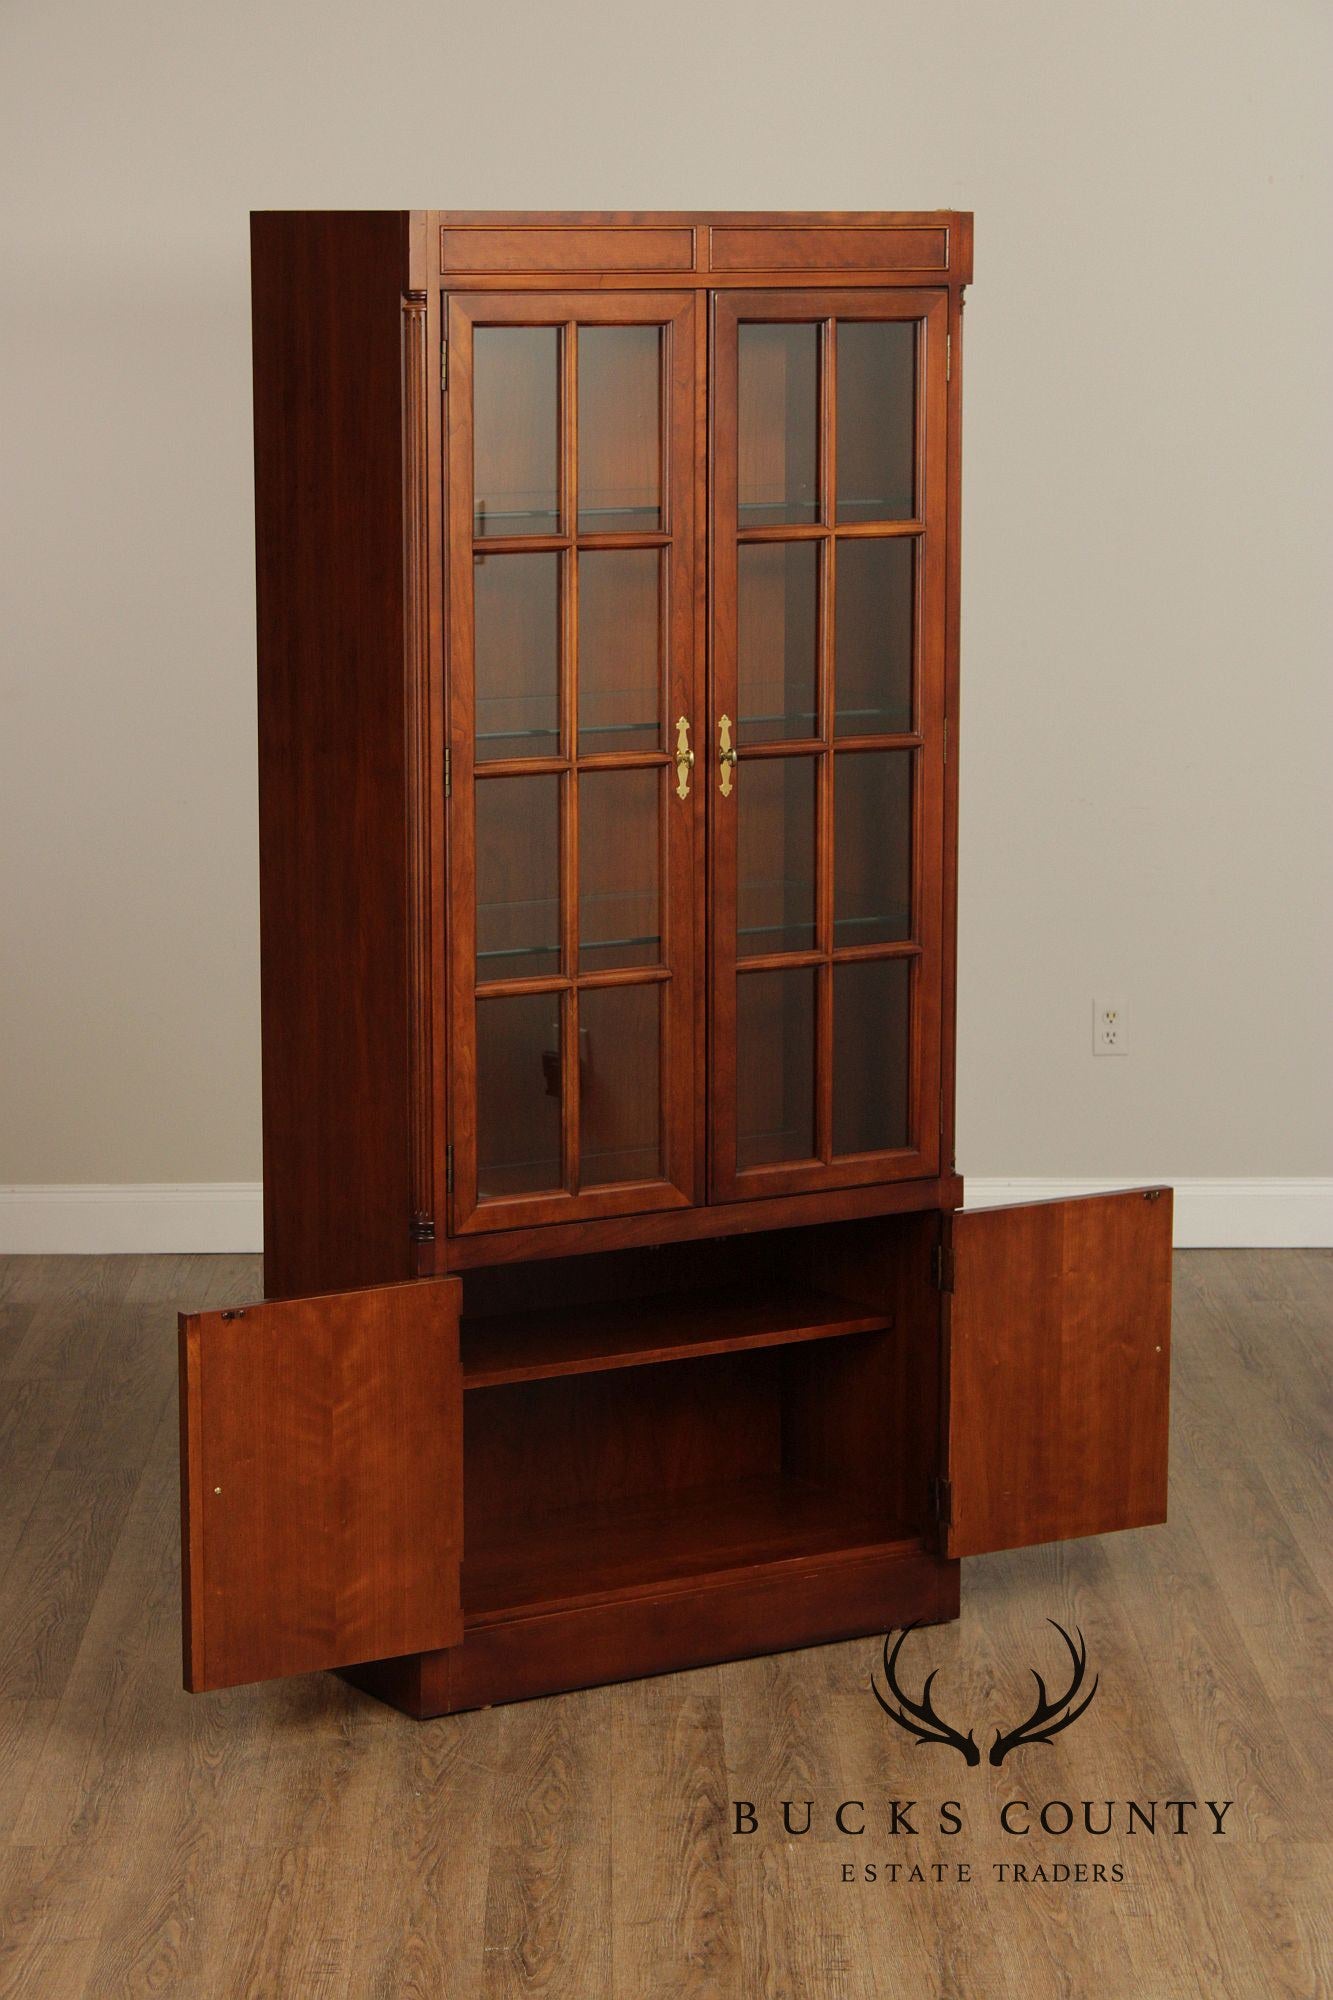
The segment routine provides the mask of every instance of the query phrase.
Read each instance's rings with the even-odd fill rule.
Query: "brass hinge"
[[[952,345],[951,334],[946,334],[946,381],[951,380],[951,353]]]
[[[420,1211],[413,1214],[409,1229],[410,1239],[417,1243],[426,1243],[435,1241],[435,1228],[434,1217]]]
[[[952,1525],[953,1516],[952,1507],[952,1484],[950,1480],[934,1477],[929,1481],[929,1504],[932,1518],[946,1526]]]
[[[452,1195],[454,1188],[454,1150],[452,1145],[447,1145],[445,1159],[446,1169],[446,1192]]]
[[[955,1262],[952,1247],[947,1248],[942,1242],[934,1247],[932,1262],[933,1281],[937,1289],[944,1293],[950,1294],[954,1293],[955,1277]]]
[[[440,346],[440,386],[443,393],[447,388],[448,364],[448,339],[442,336]]]
[[[447,798],[451,796],[452,785],[451,764],[451,749],[446,747],[444,753],[444,793]]]

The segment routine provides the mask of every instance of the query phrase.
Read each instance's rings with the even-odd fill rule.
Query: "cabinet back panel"
[[[839,1465],[844,1479],[871,1494],[908,1533],[923,1529],[929,1482],[941,1463],[941,1295],[934,1282],[933,1257],[942,1230],[938,1213],[851,1222],[787,1236],[787,1274],[849,1301],[888,1311],[894,1321],[890,1333],[839,1343],[834,1368],[818,1370],[814,1351],[791,1350],[791,1367],[804,1370],[804,1385],[790,1405],[785,1444],[790,1468],[817,1476]]]
[[[931,1256],[939,1237],[939,1213],[932,1210],[914,1214],[879,1216],[841,1223],[820,1223],[798,1228],[475,1268],[463,1271],[464,1318],[472,1323],[490,1315],[603,1303],[750,1284],[769,1286],[785,1277],[877,1309],[885,1298],[924,1296],[938,1304],[931,1280]]]
[[[465,1403],[465,1525],[543,1518],[558,1509],[583,1508],[682,1494],[693,1489],[773,1475],[781,1470],[782,1437],[778,1356],[762,1354],[717,1357],[613,1373],[503,1386],[471,1392]]]

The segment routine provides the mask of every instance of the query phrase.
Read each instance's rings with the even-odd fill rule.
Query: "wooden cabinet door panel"
[[[689,1205],[701,1182],[702,1128],[699,1044],[703,842],[698,524],[702,518],[702,347],[692,295],[638,292],[453,295],[449,299],[446,486],[451,787],[448,813],[451,1232],[457,1235]]]
[[[712,677],[706,783],[710,815],[710,1197],[722,1201],[927,1176],[939,1170],[944,856],[948,300],[945,291],[717,291],[713,307],[712,510]]]
[[[1170,1189],[1151,1189],[955,1214],[950,1221],[954,1291],[949,1303],[948,1462],[952,1501],[946,1553],[963,1556],[1159,1523],[1166,1518],[1168,1441],[1172,1199]]]
[[[458,1333],[461,1287],[457,1279],[441,1279],[180,1316],[183,1589],[185,1685],[197,1691],[446,1647],[461,1640],[462,1402]]]

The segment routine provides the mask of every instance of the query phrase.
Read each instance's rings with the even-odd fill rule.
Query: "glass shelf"
[[[617,736],[645,731],[654,732],[658,726],[655,718],[646,717],[642,720],[628,723],[586,724],[580,728],[580,737]],[[559,742],[560,729],[531,728],[522,730],[478,730],[475,735],[476,744],[490,743],[512,739],[538,739]]]
[[[485,561],[493,552],[486,548],[487,541],[508,533],[517,538],[561,536],[561,515],[558,509],[514,507],[498,508],[488,502],[477,506],[476,516],[474,560]],[[619,532],[655,537],[661,534],[660,519],[656,508],[619,506],[581,507],[579,511],[580,533]],[[607,520],[627,520],[630,524],[622,529],[599,529],[589,524]]]
[[[660,950],[662,939],[658,930],[643,930],[626,926],[622,934],[581,938],[580,947],[584,971],[611,969],[609,955]],[[558,940],[479,949],[475,954],[478,968],[508,959],[543,959],[546,971],[557,971],[563,948]],[[510,919],[526,920],[537,936],[558,909],[557,898],[543,898],[524,902],[478,905],[479,930],[485,915],[498,911]],[[642,904],[645,899],[642,894],[628,893],[585,893],[580,900],[581,911],[610,910],[626,904]],[[661,961],[657,958],[638,960],[637,968],[654,967]],[[515,972],[514,978],[528,976],[527,972]],[[497,978],[493,972],[486,983]]]
[[[652,946],[659,946],[661,941],[657,932],[596,940],[596,945],[584,947],[585,953],[590,950],[600,953],[613,949],[618,950],[642,949]],[[558,959],[562,948],[558,945],[516,947],[514,951],[496,950],[479,951],[475,956],[479,965],[498,958],[547,956]]]
[[[904,514],[902,496],[876,495],[853,502],[855,512],[846,512],[846,502],[840,511],[838,525],[857,525],[881,520],[896,527],[911,519],[910,513]],[[747,501],[744,510],[747,517],[767,514],[782,524],[787,524],[788,501],[779,499],[770,501]],[[803,521],[792,521],[790,525],[811,525]],[[742,525],[741,535],[746,531]]]
[[[809,730],[792,732],[792,740],[800,740],[802,736],[812,738],[816,733],[816,713],[812,710],[764,713],[743,712],[740,717],[740,727],[745,728],[759,727],[774,724],[780,725],[806,723],[810,725]]]

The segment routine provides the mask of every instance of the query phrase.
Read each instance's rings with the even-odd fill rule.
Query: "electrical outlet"
[[[1118,1001],[1094,1000],[1093,1053],[1099,1056],[1120,1056],[1128,1053],[1125,1007]]]

